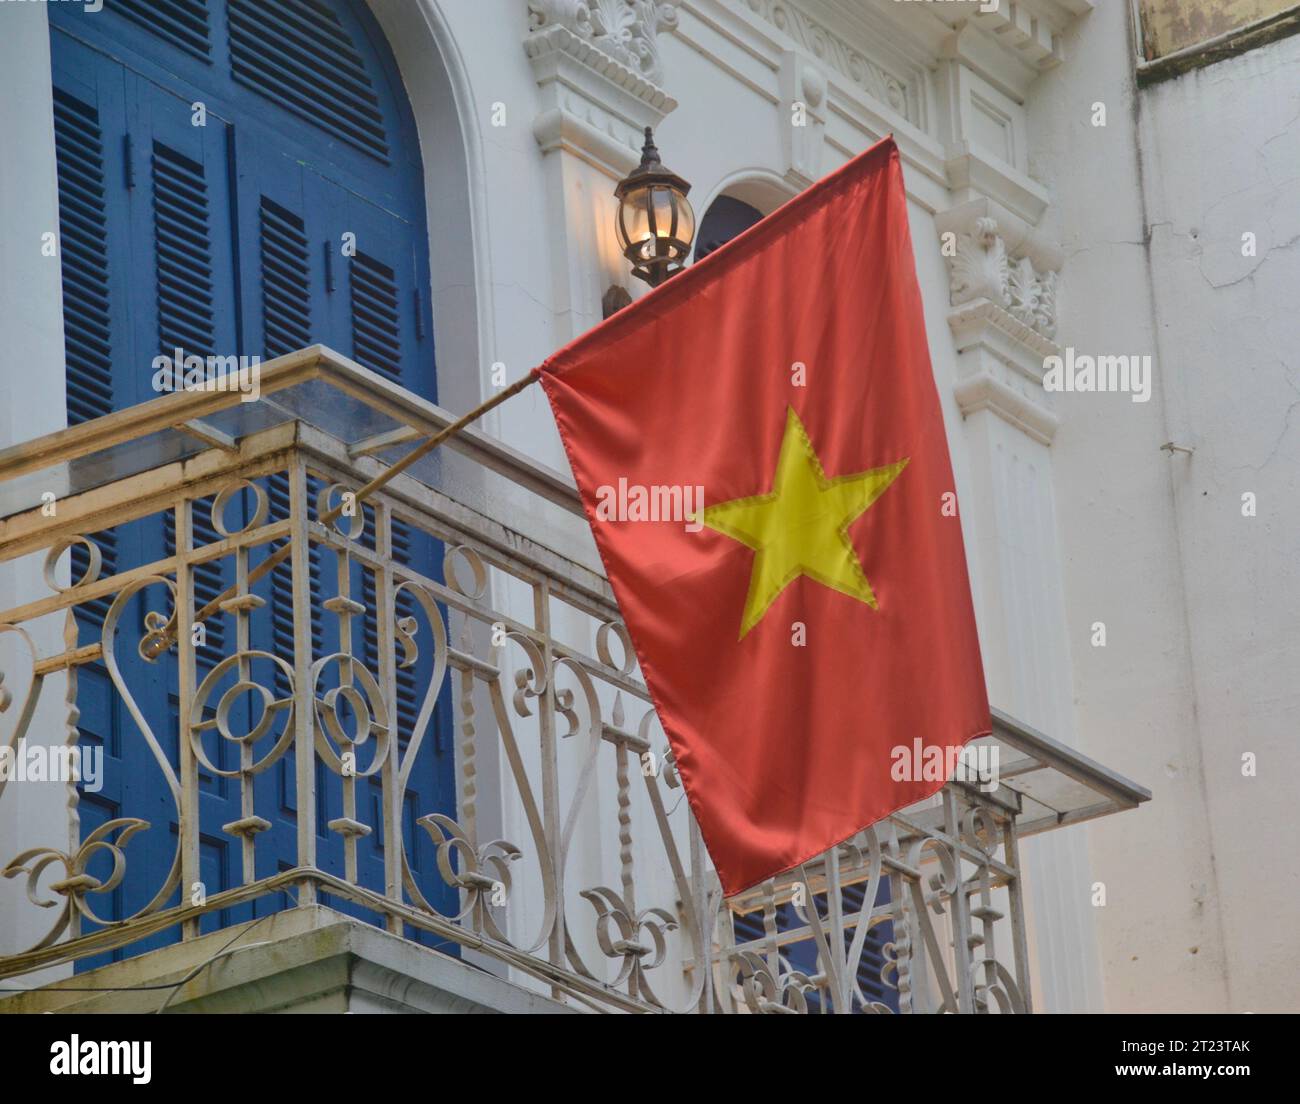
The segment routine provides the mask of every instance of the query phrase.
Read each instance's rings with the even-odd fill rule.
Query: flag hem
[[[724,899],[728,899],[755,888],[772,878],[792,870],[828,851],[849,841],[855,836],[899,811],[941,792],[952,778],[947,777],[932,789],[894,805],[842,837],[815,849],[805,856],[788,864],[733,891],[728,891],[720,868],[715,865],[722,883]],[[975,740],[992,734],[991,724],[988,729],[975,732],[961,739],[956,746],[963,747]]]

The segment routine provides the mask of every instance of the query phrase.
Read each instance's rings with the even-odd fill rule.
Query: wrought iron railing
[[[589,1008],[707,1012],[1029,1011],[1029,970],[1018,848],[1019,835],[1136,805],[1146,792],[999,714],[992,741],[1001,751],[1001,785],[950,783],[937,798],[893,816],[797,870],[730,901],[723,901],[605,578],[556,546],[586,537],[569,481],[474,430],[329,525],[317,520],[450,416],[328,351],[316,347],[265,365],[257,404],[217,392],[181,393],[0,453],[0,570],[40,557],[49,589],[0,614],[7,677],[0,687],[0,743],[83,746],[79,709],[92,671],[127,722],[118,736],[148,764],[147,807],[87,817],[85,787],[57,791],[71,819],[68,837],[0,856],[4,877],[27,882],[28,904],[51,918],[33,946],[0,945],[0,977],[129,953],[278,908],[325,902],[446,950],[459,947],[520,983]],[[38,701],[55,693],[67,714],[57,736],[32,728]],[[217,840],[231,857],[224,884],[206,884],[205,856]],[[250,587],[255,566],[288,542],[285,565]],[[454,763],[454,793],[440,792],[428,777]],[[194,612],[216,596],[220,612],[200,626]]]

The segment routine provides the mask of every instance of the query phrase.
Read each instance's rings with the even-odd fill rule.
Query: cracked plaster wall
[[[1300,867],[1294,856],[1300,704],[1300,327],[1300,38],[1292,37],[1144,91],[1139,119],[1148,221],[1153,228],[1149,248],[1164,396],[1171,436],[1196,452],[1171,464],[1205,795],[1224,938],[1227,998],[1232,1011],[1291,1010],[1300,1008]],[[1242,777],[1241,756],[1249,751],[1258,759],[1258,777]],[[1258,516],[1242,517],[1242,494],[1256,495]],[[1256,235],[1255,256],[1243,256],[1243,234]]]
[[[1066,254],[1059,342],[1083,353],[1153,355],[1153,401],[1135,405],[1124,395],[1061,395],[1062,428],[1053,445],[1078,727],[1089,754],[1153,789],[1153,800],[1140,810],[1088,826],[1092,876],[1106,887],[1106,906],[1096,909],[1107,1008],[1116,1011],[1294,1011],[1300,1008],[1300,866],[1294,857],[1300,708],[1300,154],[1300,37],[1291,37],[1136,92],[1125,5],[1099,5],[1065,43],[1071,63],[1041,79],[1031,100],[1031,172],[1054,192],[1050,219]],[[1107,647],[1092,647],[1089,629],[1097,620],[1107,624]],[[1108,106],[1108,126],[1090,125],[1094,103]],[[1258,517],[1241,516],[1245,492],[1256,494]],[[1257,756],[1257,777],[1242,777],[1242,754]],[[1246,232],[1257,237],[1257,256],[1242,256]],[[1159,449],[1170,441],[1195,449],[1191,456]]]

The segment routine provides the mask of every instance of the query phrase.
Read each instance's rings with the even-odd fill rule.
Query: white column
[[[43,254],[43,235],[59,233],[49,34],[45,4],[0,4],[0,69],[6,94],[0,98],[0,253],[0,421],[0,448],[62,428],[66,423],[60,258]],[[67,813],[68,787],[55,783],[10,782],[0,800],[0,867],[25,848],[37,846],[70,847]],[[48,929],[56,911],[35,908],[26,899],[24,877],[0,880],[0,954],[12,953],[33,943]],[[7,744],[26,695],[32,660],[15,633],[0,634],[0,672],[12,701],[0,715],[0,742]],[[61,745],[66,737],[66,677],[52,674],[45,682],[26,742]],[[0,564],[0,610],[47,595],[39,556]],[[61,616],[27,626],[41,656],[63,651]],[[60,487],[52,478],[50,489],[58,494]]]
[[[1053,485],[1051,444],[1059,422],[1042,382],[1044,358],[1061,352],[1054,342],[1059,251],[1000,203],[981,197],[936,217],[942,249],[949,264],[952,305],[949,320],[958,352],[958,377],[954,391],[965,422],[965,437],[975,497],[966,510],[985,668],[991,702],[1020,719],[1075,747],[1071,668]],[[1091,880],[1085,835],[1078,827],[1027,840],[1022,848],[1034,958],[1033,1003],[1041,1011],[1102,1011],[1103,998],[1090,897]]]

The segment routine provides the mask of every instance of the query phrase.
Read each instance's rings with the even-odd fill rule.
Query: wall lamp
[[[641,163],[617,185],[614,193],[619,201],[616,219],[616,230],[620,246],[632,267],[632,274],[655,288],[681,270],[689,256],[695,232],[695,213],[686,197],[691,185],[663,165],[653,139],[652,127],[646,126]],[[605,318],[632,302],[626,289],[615,285],[606,292],[602,302]]]

